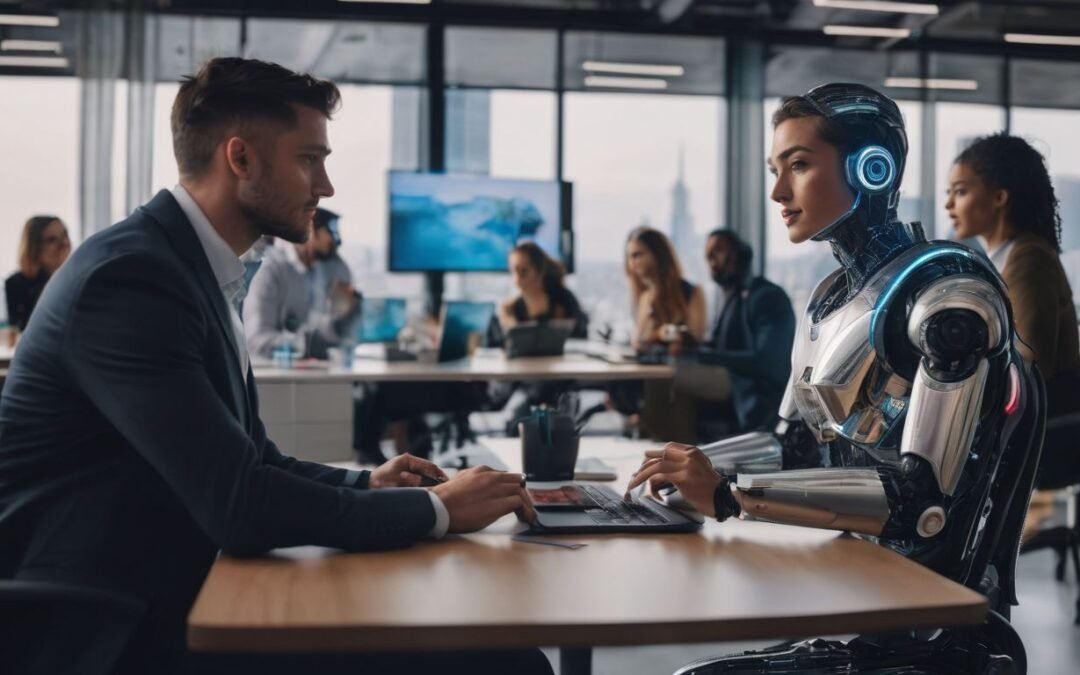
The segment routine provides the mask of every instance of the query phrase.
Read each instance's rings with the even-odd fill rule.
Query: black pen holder
[[[566,481],[574,479],[574,470],[578,456],[579,440],[572,416],[539,411],[533,416],[518,423],[522,442],[522,465],[528,481]]]

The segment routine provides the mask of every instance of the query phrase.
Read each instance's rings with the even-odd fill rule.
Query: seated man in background
[[[353,281],[351,271],[339,253],[342,243],[340,231],[340,215],[319,206],[316,210],[313,220],[313,227],[324,227],[331,237],[331,244],[329,252],[317,258],[314,265],[314,307],[320,309],[330,308],[330,313],[334,314],[334,302],[352,303],[357,297],[346,291],[352,288]]]
[[[261,265],[253,278],[243,305],[243,324],[248,350],[254,355],[270,358],[278,347],[289,344],[302,356],[326,358],[327,348],[352,339],[353,325],[359,313],[359,294],[353,289],[348,269],[336,254],[340,239],[337,230],[337,215],[324,209],[316,209],[312,221],[312,231],[306,242],[300,243],[278,242],[264,252]],[[326,261],[327,267],[319,268]]]
[[[240,257],[264,234],[302,245],[311,234],[311,219],[318,201],[334,194],[324,163],[329,150],[327,121],[341,101],[336,85],[262,61],[217,57],[181,84],[172,111],[172,130],[180,184],[162,191],[126,220],[90,237],[47,284],[10,368],[0,410],[0,577],[102,589],[133,598],[146,607],[114,664],[102,663],[93,672],[132,673],[432,673],[551,673],[539,650],[470,653],[210,655],[186,653],[184,622],[219,551],[250,556],[283,546],[316,545],[355,551],[403,547],[428,537],[478,529],[517,509],[530,520],[534,515],[523,476],[477,467],[448,479],[431,463],[406,455],[370,472],[348,471],[284,456],[266,435],[237,310],[245,273]],[[441,482],[428,489],[415,489],[424,475]]]
[[[778,421],[778,412],[790,372],[790,357],[795,331],[795,321],[791,303],[784,289],[762,277],[751,277],[752,249],[732,230],[716,229],[706,239],[706,257],[712,279],[720,288],[722,306],[712,330],[691,364],[681,363],[677,369],[676,387],[698,397],[698,431],[712,436],[760,430],[771,430]],[[728,422],[716,433],[708,433],[719,419]]]

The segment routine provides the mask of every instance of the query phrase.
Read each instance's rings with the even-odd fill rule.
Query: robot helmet
[[[849,186],[861,196],[888,195],[891,205],[898,199],[898,188],[902,178],[908,145],[903,118],[897,104],[886,96],[865,85],[846,83],[830,83],[813,88],[803,97],[849,142],[840,150],[846,154],[845,175]]]

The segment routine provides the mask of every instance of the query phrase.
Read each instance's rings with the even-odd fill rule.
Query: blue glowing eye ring
[[[891,154],[883,147],[874,145],[866,147],[850,156],[848,164],[848,178],[853,187],[859,191],[870,194],[876,194],[888,191],[891,187],[896,173],[896,166]]]

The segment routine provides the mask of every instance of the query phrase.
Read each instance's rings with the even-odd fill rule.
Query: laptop
[[[575,326],[575,321],[571,319],[555,319],[543,322],[524,322],[507,329],[505,336],[505,349],[508,358],[526,357],[559,356],[563,354],[566,343]]]
[[[530,534],[563,534],[692,532],[702,527],[700,522],[681,512],[665,506],[649,497],[636,498],[628,502],[609,487],[584,483],[575,483],[551,488],[529,488],[537,513],[537,522],[531,525]]]
[[[396,342],[399,333],[406,327],[406,300],[402,298],[374,298],[364,296],[361,301],[361,310],[359,324],[357,328],[356,338],[358,343],[379,343]]]
[[[443,305],[437,361],[444,362],[462,359],[470,355],[472,347],[479,346],[487,332],[495,311],[494,302],[448,301]]]

